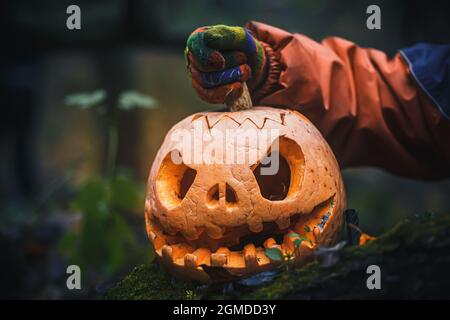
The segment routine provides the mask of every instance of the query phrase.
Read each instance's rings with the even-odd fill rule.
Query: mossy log
[[[339,251],[339,259],[331,266],[323,267],[318,259],[301,268],[284,271],[284,267],[267,283],[257,286],[246,286],[239,282],[206,287],[173,279],[156,264],[136,267],[128,276],[109,290],[106,294],[106,299],[188,299],[196,298],[207,299],[211,298],[268,299],[350,299],[367,298],[371,299],[408,298],[450,298],[450,214],[436,218],[418,219],[400,223],[384,234],[362,246],[348,246]],[[370,275],[366,273],[367,267],[375,264],[381,268],[381,289],[368,290],[366,283],[367,279]]]

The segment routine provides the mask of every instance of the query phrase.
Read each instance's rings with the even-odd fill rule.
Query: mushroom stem
[[[243,90],[241,96],[234,100],[229,102],[227,102],[227,106],[230,111],[233,112],[244,110],[248,110],[252,108],[252,103],[250,94],[246,83],[244,81],[243,83]]]

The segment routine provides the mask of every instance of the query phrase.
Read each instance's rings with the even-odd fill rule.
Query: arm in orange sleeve
[[[261,23],[251,22],[247,27],[263,45],[266,51],[269,65],[265,82],[252,92],[253,104],[296,109],[304,114],[317,126],[331,146],[342,168],[360,166],[375,166],[406,177],[424,179],[439,179],[450,177],[450,120],[446,118],[420,88],[410,73],[407,63],[399,53],[390,60],[383,52],[373,49],[361,48],[349,41],[335,37],[325,39],[322,43],[318,43],[303,35],[290,33]]]

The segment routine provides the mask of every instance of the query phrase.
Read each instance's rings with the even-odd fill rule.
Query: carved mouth
[[[313,251],[319,242],[323,245],[331,244],[333,239],[327,239],[327,234],[333,234],[337,232],[323,232],[327,229],[333,229],[338,227],[340,223],[332,223],[335,218],[335,195],[316,206],[310,214],[294,214],[291,218],[291,223],[287,228],[281,229],[273,222],[264,223],[263,231],[257,233],[245,232],[246,226],[231,229],[226,231],[222,239],[210,239],[205,232],[196,240],[185,239],[181,234],[171,235],[165,234],[157,221],[151,219],[147,213],[146,217],[148,233],[156,254],[163,259],[166,265],[192,269],[200,269],[204,267],[222,267],[235,274],[245,274],[271,268],[276,262],[267,257],[265,251],[269,248],[277,248],[284,254],[297,258],[308,255]],[[300,237],[310,241],[303,241],[297,249],[293,242]],[[235,236],[239,234],[244,236]]]

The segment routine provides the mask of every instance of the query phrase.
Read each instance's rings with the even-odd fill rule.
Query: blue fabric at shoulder
[[[450,45],[436,45],[421,43],[399,51],[408,63],[413,76],[420,86],[436,105],[446,118],[450,118]]]

